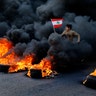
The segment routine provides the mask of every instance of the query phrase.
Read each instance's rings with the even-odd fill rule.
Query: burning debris
[[[70,1],[72,0],[34,0],[4,0],[0,2],[0,38],[1,36],[0,43],[0,64],[6,65],[10,66],[8,72],[16,72],[20,70],[28,70],[28,74],[27,75],[31,77],[35,77],[32,73],[36,74],[35,73],[40,75],[40,77],[52,76],[57,73],[53,71],[58,68],[62,68],[61,69],[65,68],[65,66],[75,66],[76,62],[80,62],[93,55],[96,54],[96,50],[95,52],[96,46],[96,22],[92,20],[92,19],[96,20],[96,14],[91,14],[96,12],[95,9],[94,5],[96,2],[96,0],[87,1],[85,0],[81,0],[80,2],[76,0]],[[60,36],[60,35],[63,31],[66,24],[68,24],[68,23],[72,24],[73,28],[77,32],[81,35],[81,41],[79,44],[75,43],[74,44],[66,39]],[[64,19],[63,25],[61,28],[57,29],[56,30],[57,33],[53,33],[52,24],[50,19],[54,17],[54,18],[59,17],[65,18]],[[79,4],[83,6],[84,12],[80,12],[79,8]],[[85,3],[88,7],[90,3],[91,5],[90,10],[85,9]],[[88,16],[80,16],[82,15],[90,15]],[[78,7],[74,8],[75,4]],[[2,38],[3,36],[7,38]],[[84,11],[88,11],[87,13]],[[50,59],[52,60],[48,59],[48,58],[52,58]],[[76,15],[81,15],[79,16]],[[47,59],[46,56],[48,57]]]
[[[35,77],[34,75],[37,74],[36,77],[41,77],[45,78],[43,77],[54,77],[54,75],[56,75],[55,71],[52,71],[52,64],[50,60],[47,59],[49,58],[45,58],[42,60],[41,61],[39,64],[35,64],[29,68],[29,70],[27,74],[29,77]],[[31,74],[34,72],[35,72],[35,74]],[[41,75],[40,76],[40,74],[41,74]]]
[[[96,89],[96,69],[95,71],[91,73],[88,75],[83,83],[85,86],[90,87]]]
[[[35,69],[41,69],[42,71],[42,77],[44,77],[50,75],[52,72],[51,68],[52,70],[52,66],[50,65],[52,65],[50,61],[51,60],[44,59],[42,60],[41,60],[40,64],[37,65],[39,66],[35,65],[32,67]]]
[[[33,64],[34,57],[32,56],[34,55],[28,55],[21,57],[23,56],[18,56],[14,51],[15,47],[14,49],[14,45],[13,47],[11,41],[9,41],[5,38],[1,38],[0,43],[0,45],[2,49],[0,51],[0,64],[4,64],[5,65],[10,66],[8,70],[9,73],[16,72],[21,70],[25,70],[27,69],[29,70],[27,74],[28,76],[33,77],[34,77],[33,75],[35,74],[31,75],[31,74],[33,70],[38,70],[36,71],[40,70],[42,70],[38,72],[41,72],[41,77],[51,76],[53,74],[51,61],[46,58],[42,60],[41,60],[40,64]]]
[[[11,42],[12,41],[10,41],[5,38],[1,38],[0,43],[2,49],[0,51],[0,64],[9,65],[10,67],[8,71],[9,72],[17,72],[19,70],[26,70],[24,69],[31,65],[32,60],[32,56],[30,55],[24,56],[26,57],[20,57],[16,55],[18,54],[15,54],[14,49],[14,45],[13,47]]]

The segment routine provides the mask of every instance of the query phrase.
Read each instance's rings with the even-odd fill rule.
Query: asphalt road
[[[15,73],[13,74],[8,74],[0,73],[0,96],[96,96],[96,90],[89,88],[88,88],[81,84],[81,82],[87,75],[88,74],[94,69],[91,68],[86,69],[80,70],[75,72],[65,73],[56,77],[53,79],[32,79],[25,76],[24,76],[26,72]]]

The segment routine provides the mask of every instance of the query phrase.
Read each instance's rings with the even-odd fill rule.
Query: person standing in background
[[[72,25],[71,24],[67,24],[65,28],[65,29],[61,35],[63,37],[64,36],[69,40],[72,42],[73,42],[74,37],[75,37],[79,38],[77,39],[77,43],[81,42],[80,41],[80,34],[79,34],[76,32],[72,30]]]

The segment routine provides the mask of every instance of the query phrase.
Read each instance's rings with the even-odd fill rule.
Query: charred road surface
[[[61,74],[56,77],[53,79],[32,79],[25,76],[25,73],[27,72],[22,72],[10,74],[0,73],[0,96],[96,96],[96,90],[89,88],[86,87],[81,83],[90,72],[92,72],[94,68],[86,68],[88,69],[79,70],[81,71],[72,72]],[[96,62],[94,63],[91,62],[91,64],[95,64]]]

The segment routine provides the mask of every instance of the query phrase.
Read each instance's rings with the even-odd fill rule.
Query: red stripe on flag
[[[54,25],[54,28],[58,28],[62,26],[62,24],[58,24],[60,25]]]

